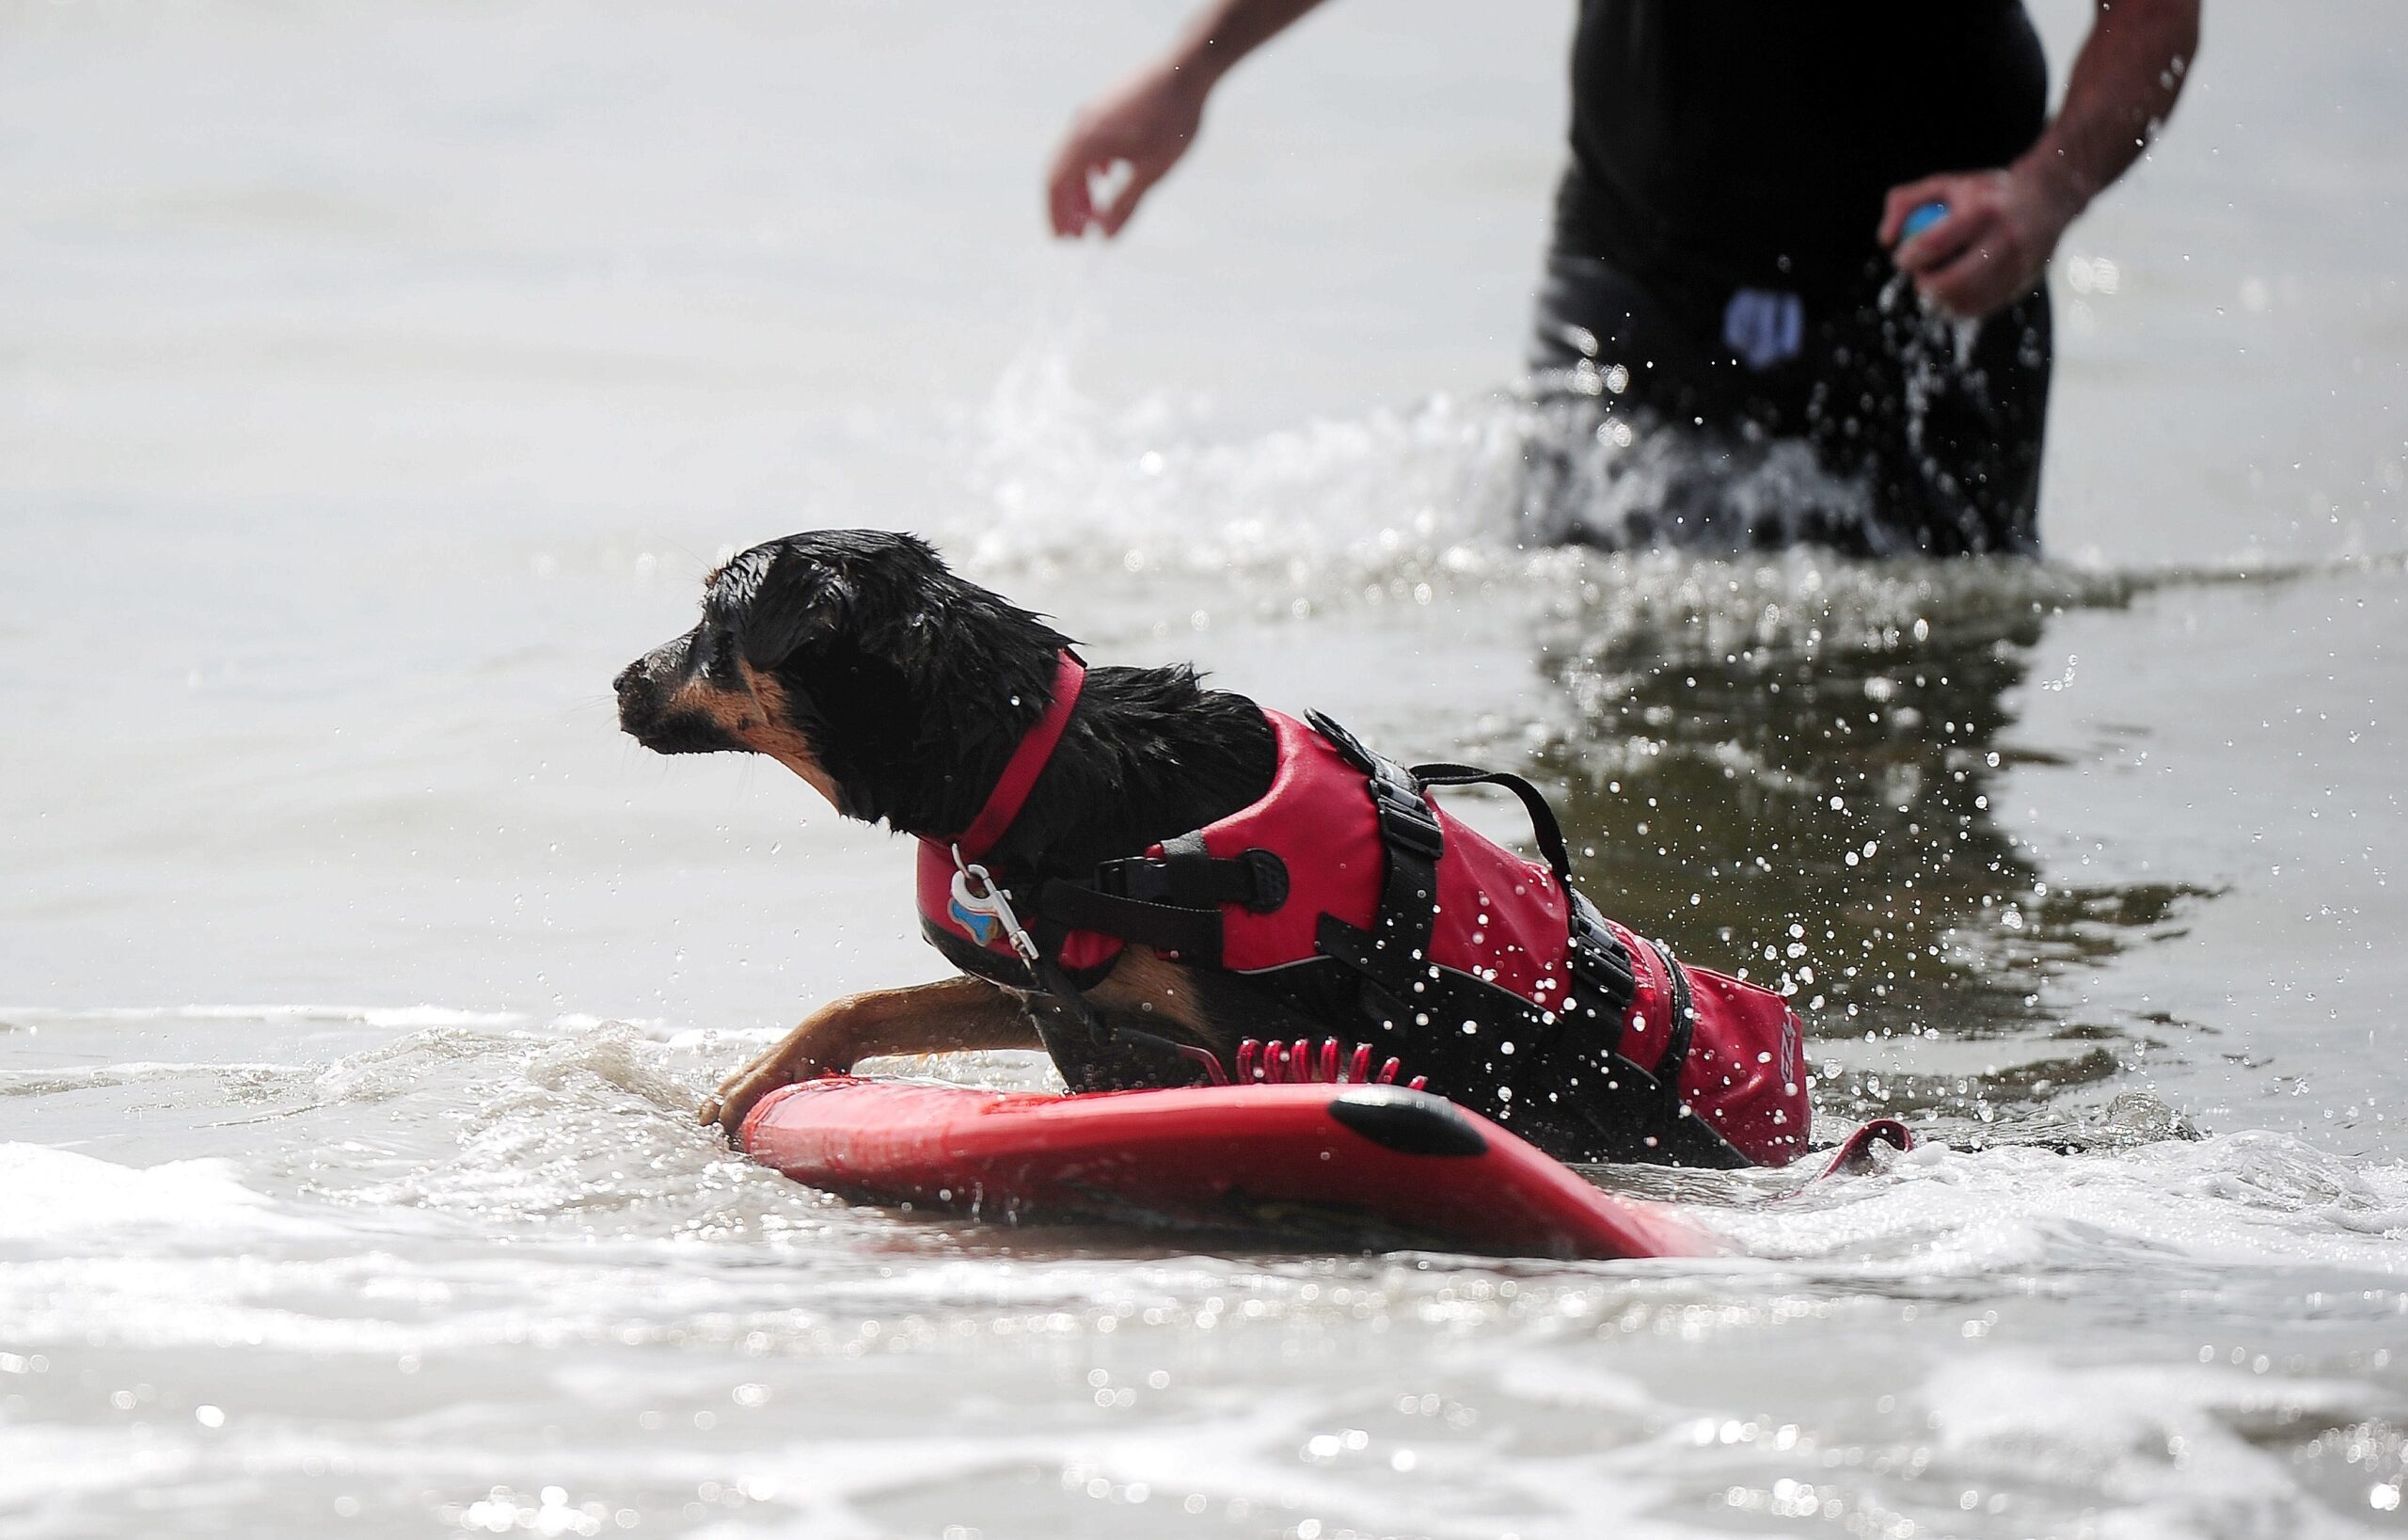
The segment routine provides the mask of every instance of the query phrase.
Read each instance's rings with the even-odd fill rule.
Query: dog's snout
[[[648,749],[664,754],[735,752],[750,747],[732,735],[722,723],[717,706],[720,693],[691,674],[692,647],[690,638],[682,638],[641,657],[619,672],[612,681],[620,727]]]
[[[612,681],[618,714],[623,728],[641,737],[645,725],[659,714],[661,706],[656,654],[648,654],[639,658],[620,671]]]

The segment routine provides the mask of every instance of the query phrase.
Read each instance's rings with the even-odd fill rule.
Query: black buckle
[[[1205,909],[1234,902],[1255,913],[1270,913],[1284,905],[1291,890],[1286,865],[1274,851],[1254,847],[1232,858],[1217,858],[1176,849],[1162,858],[1135,857],[1100,863],[1091,884],[1096,893],[1148,903]]]
[[[1306,717],[1308,725],[1332,744],[1338,751],[1341,758],[1367,773],[1376,774],[1382,761],[1347,729],[1318,710],[1307,710]]]
[[[1575,933],[1570,962],[1571,970],[1583,987],[1583,999],[1602,995],[1601,1008],[1618,1019],[1626,1012],[1636,994],[1636,972],[1617,946],[1609,950],[1610,940]]]
[[[1369,784],[1379,817],[1384,838],[1434,863],[1444,855],[1443,829],[1417,790],[1385,774],[1373,777]]]
[[[1137,858],[1104,862],[1098,865],[1093,882],[1094,889],[1103,894],[1149,902],[1164,902],[1169,887],[1166,864],[1148,859]]]
[[[1570,891],[1571,968],[1591,988],[1602,989],[1610,1000],[1617,1002],[1617,1013],[1626,1010],[1637,991],[1637,970],[1619,941],[1608,928],[1591,901],[1576,890]]]

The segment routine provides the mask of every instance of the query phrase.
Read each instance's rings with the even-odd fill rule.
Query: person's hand
[[[1148,190],[1176,164],[1195,139],[1210,84],[1199,71],[1153,65],[1080,110],[1046,177],[1051,225],[1057,237],[1077,237],[1095,224],[1108,236],[1117,235]],[[1091,182],[1125,163],[1128,179],[1102,207],[1096,206]]]
[[[1887,196],[1877,238],[1885,248],[1896,242],[1907,216],[1916,208],[1934,200],[1948,204],[1947,216],[1895,247],[1893,262],[1927,300],[1962,318],[1977,319],[2023,295],[2037,284],[2061,236],[2083,205],[2078,195],[2029,164],[2004,169],[1935,175],[1893,188]]]

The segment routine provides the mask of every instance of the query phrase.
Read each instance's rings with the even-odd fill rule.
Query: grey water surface
[[[2073,231],[2054,273],[2061,348],[2040,564],[1863,564],[1810,553],[1578,552],[1529,542],[1513,367],[1559,151],[1567,6],[1333,5],[1231,80],[1193,158],[1112,251],[1044,244],[1037,176],[1072,105],[1167,35],[1183,5],[87,3],[0,8],[0,1532],[14,1536],[605,1533],[832,1537],[2351,1536],[2408,1530],[2408,1057],[2400,1051],[2408,627],[2405,33],[2392,0],[2213,7],[2193,88],[2162,147]],[[1218,1250],[1123,1230],[1013,1231],[846,1207],[734,1160],[690,1116],[717,1075],[831,994],[937,975],[912,926],[905,854],[767,763],[655,759],[614,733],[610,675],[687,620],[717,554],[794,528],[910,527],[1116,662],[1192,659],[1275,706],[1323,706],[1392,753],[1522,768],[1556,792],[1605,906],[1692,956],[1790,984],[1814,1023],[1819,1127],[1903,1116],[1926,1144],[1875,1174],[1794,1196],[1795,1173],[1680,1180],[1747,1255],[1731,1262],[1577,1265]],[[1651,447],[1592,440],[1599,532],[1644,498]],[[894,1067],[1037,1086],[1039,1061]],[[2086,8],[2038,8],[2061,72]]]

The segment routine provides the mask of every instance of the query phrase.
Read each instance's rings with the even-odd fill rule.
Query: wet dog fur
[[[822,531],[790,536],[747,550],[708,576],[699,623],[622,671],[614,683],[623,730],[659,754],[756,753],[784,763],[846,816],[914,835],[947,836],[971,823],[1022,738],[1049,706],[1057,655],[1070,642],[1038,617],[951,573],[928,545],[910,535],[871,531]],[[1275,769],[1276,742],[1258,706],[1241,695],[1206,689],[1184,668],[1093,667],[1062,740],[992,857],[1017,882],[1089,876],[1097,866],[1233,814],[1267,793]],[[1070,1084],[1083,1089],[1154,1083],[1159,1059],[1113,1060],[1052,1001],[971,976],[853,996],[822,1008],[724,1084],[701,1115],[734,1135],[752,1104],[774,1088],[879,1055],[1050,1045]],[[1086,999],[1102,1019],[1209,1049],[1228,1063],[1240,1038],[1312,1030],[1235,975],[1186,965],[1133,944]]]

